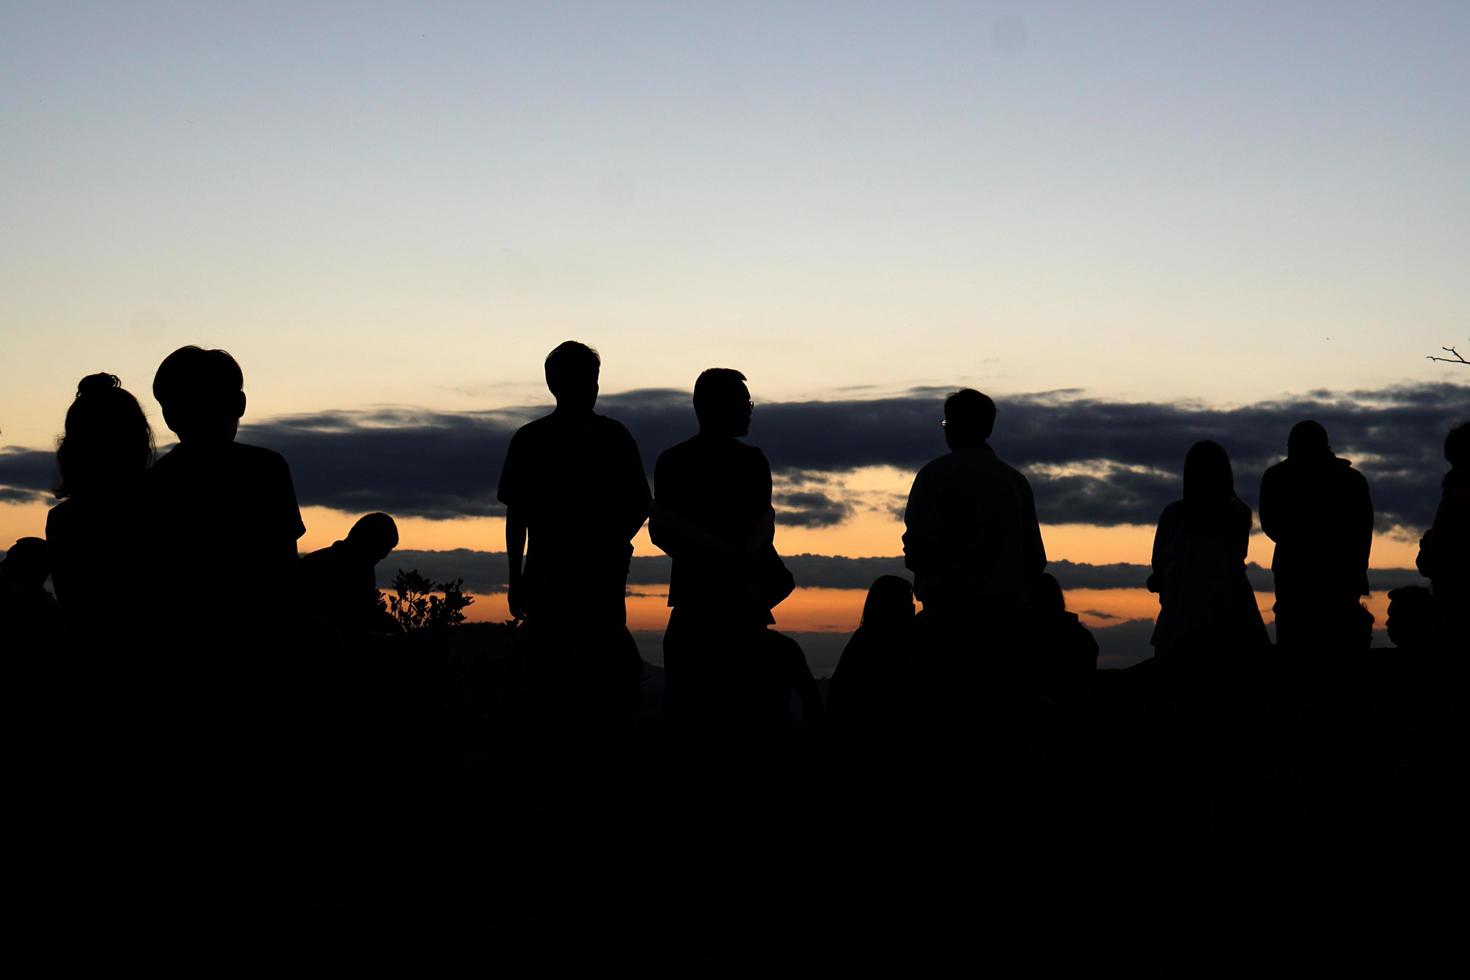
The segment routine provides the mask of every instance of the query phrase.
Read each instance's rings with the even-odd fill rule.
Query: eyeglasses
[[[943,429],[947,427],[947,418],[941,418],[940,423],[941,428]]]

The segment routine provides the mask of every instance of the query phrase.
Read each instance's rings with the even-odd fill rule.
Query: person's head
[[[1444,444],[1444,454],[1447,461],[1455,468],[1470,467],[1470,422],[1464,422],[1452,429],[1446,436]]]
[[[880,629],[901,628],[911,623],[915,615],[912,585],[907,579],[892,575],[885,575],[876,579],[870,587],[864,605],[861,624],[866,627]]]
[[[22,537],[15,542],[0,561],[0,577],[19,586],[30,588],[40,588],[50,573],[48,544],[45,539],[34,537]]]
[[[545,376],[547,385],[556,400],[559,410],[566,412],[590,412],[595,404],[599,389],[600,357],[593,348],[575,341],[566,341],[556,347],[545,359]]]
[[[1211,440],[1204,440],[1194,444],[1187,453],[1183,473],[1183,496],[1186,501],[1214,501],[1234,497],[1233,471],[1227,454],[1219,444]]]
[[[128,484],[142,475],[153,459],[154,447],[150,425],[136,398],[120,386],[119,379],[111,374],[99,373],[82,378],[65,418],[65,429],[56,449],[60,480],[55,492],[58,498],[109,491]]]
[[[166,425],[177,434],[181,442],[232,441],[246,406],[242,372],[237,362],[226,351],[215,349],[207,350],[193,345],[180,348],[165,358],[155,374],[152,393],[162,407]]]
[[[1388,591],[1389,606],[1386,627],[1389,640],[1397,647],[1425,649],[1433,644],[1436,621],[1433,593],[1425,586],[1405,586]]]
[[[742,372],[727,368],[709,368],[697,377],[693,393],[693,404],[702,434],[740,438],[748,433],[754,407]]]
[[[396,548],[399,538],[397,526],[393,518],[386,513],[374,512],[364,516],[357,521],[348,533],[346,540],[349,547],[360,557],[370,560],[375,564],[384,558]]]
[[[983,445],[992,433],[997,411],[994,402],[986,395],[973,389],[961,389],[949,395],[944,404],[944,417],[942,422],[946,443],[951,449],[972,448]]]
[[[1049,573],[1043,573],[1033,581],[1032,596],[1037,610],[1049,616],[1056,616],[1066,612],[1064,593],[1057,579]]]
[[[1289,434],[1287,443],[1288,457],[1293,458],[1318,457],[1332,453],[1327,432],[1321,424],[1313,420],[1305,420],[1294,425]]]

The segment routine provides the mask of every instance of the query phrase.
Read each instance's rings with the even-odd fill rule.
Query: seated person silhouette
[[[198,640],[208,636],[244,641],[280,628],[279,609],[266,609],[255,597],[268,588],[295,595],[297,566],[296,540],[305,533],[288,464],[278,453],[234,441],[246,404],[242,371],[228,352],[189,346],[178,349],[161,363],[152,387],[168,426],[180,442],[148,470],[148,489],[163,568],[174,587],[172,597],[182,626]]]
[[[1441,497],[1431,526],[1422,537],[1416,563],[1421,574],[1430,579],[1439,618],[1441,640],[1461,653],[1470,647],[1470,421],[1449,431],[1444,443],[1444,454],[1451,467],[1443,479]]]
[[[661,453],[655,469],[655,496],[649,528],[652,541],[672,558],[669,599],[672,610],[664,641],[667,716],[704,725],[750,715],[752,692],[743,689],[744,663],[764,642],[765,627],[774,622],[769,609],[790,591],[790,579],[774,550],[774,516],[770,467],[762,451],[739,440],[749,432],[753,406],[743,374],[730,368],[711,368],[698,375],[692,399],[699,427],[697,435]]]
[[[1265,470],[1259,490],[1261,530],[1276,543],[1272,564],[1275,583],[1276,640],[1283,646],[1314,647],[1330,650],[1364,649],[1371,641],[1371,620],[1365,620],[1359,597],[1368,594],[1367,570],[1372,541],[1373,509],[1366,480],[1349,462],[1333,454],[1325,428],[1310,419],[1296,424],[1289,433],[1287,458]]]
[[[847,643],[830,680],[827,697],[828,714],[832,723],[845,731],[868,731],[892,721],[902,708],[903,691],[908,677],[915,611],[912,585],[900,576],[884,575],[875,580],[868,590],[859,626]]]
[[[639,683],[642,664],[626,626],[626,584],[634,537],[648,516],[651,498],[638,446],[620,422],[593,411],[599,393],[600,359],[595,349],[571,340],[556,347],[545,359],[545,380],[557,404],[554,411],[519,428],[509,444],[499,480],[498,499],[506,505],[506,547],[509,565],[509,602],[512,615],[527,622],[534,646],[537,669],[557,676],[560,682],[595,688]]]
[[[1422,586],[1405,586],[1388,591],[1389,603],[1386,628],[1389,641],[1398,649],[1417,653],[1430,652],[1438,647],[1437,620],[1434,598],[1430,589]]]
[[[751,651],[750,665],[762,675],[752,678],[752,688],[761,694],[752,704],[755,718],[765,720],[774,730],[792,725],[791,704],[793,697],[799,707],[802,724],[808,728],[820,725],[826,715],[821,694],[800,644],[794,638],[768,628],[764,633],[764,643],[758,644]]]
[[[1244,565],[1252,523],[1252,510],[1235,495],[1232,468],[1227,454],[1219,444],[1209,440],[1193,444],[1186,457],[1183,476],[1183,498],[1166,505],[1157,527],[1147,588],[1160,596],[1161,609],[1151,639],[1158,657],[1211,653],[1236,653],[1266,648],[1270,643]]]
[[[55,652],[60,632],[60,617],[56,599],[43,586],[50,572],[47,541],[34,537],[22,537],[13,544],[0,561],[0,724],[6,724],[23,714],[29,714],[39,707],[42,681],[48,661]]]
[[[972,654],[983,646],[1000,651],[1013,651],[1024,638],[1024,625],[1032,611],[1032,581],[1044,571],[1047,561],[1031,489],[1025,476],[998,458],[988,443],[997,414],[993,400],[976,390],[964,389],[951,394],[944,403],[943,434],[950,452],[929,462],[916,474],[905,509],[903,543],[906,566],[914,573],[914,594],[923,605],[921,650],[927,658],[937,650],[956,669],[980,669]],[[994,658],[993,668],[1005,666],[1004,658]]]
[[[385,513],[372,513],[358,519],[345,538],[303,557],[300,566],[303,592],[308,598],[313,612],[349,639],[363,635],[402,632],[397,622],[380,607],[375,567],[396,548],[399,538],[395,520]]]
[[[83,378],[65,417],[64,432],[56,453],[61,478],[55,494],[60,500],[48,513],[46,528],[54,584],[69,637],[70,660],[85,659],[91,667],[106,667],[110,658],[100,652],[132,641],[152,616],[130,588],[140,577],[149,552],[146,509],[143,496],[145,476],[155,454],[151,428],[139,403],[112,374],[96,374]]]
[[[1043,573],[1034,582],[1035,608],[1035,628],[1027,646],[1036,655],[1041,690],[1051,693],[1077,689],[1087,685],[1095,673],[1099,649],[1096,640],[1075,613],[1067,611],[1063,590],[1054,576]]]

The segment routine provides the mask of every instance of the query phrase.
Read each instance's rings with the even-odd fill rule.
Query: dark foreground
[[[38,773],[14,761],[4,810],[3,927],[12,956],[29,947],[55,965],[103,962],[214,969],[237,963],[353,963],[406,953],[423,965],[448,958],[482,967],[581,963],[636,969],[717,965],[909,971],[950,967],[1006,974],[1144,976],[1410,969],[1461,956],[1466,863],[1466,680],[1459,670],[1383,650],[1350,657],[1264,657],[1257,663],[1148,663],[1126,671],[1099,671],[1090,687],[1039,700],[973,686],[889,726],[861,733],[798,726],[780,733],[691,732],[648,715],[620,725],[507,708],[505,663],[459,659],[448,700],[401,676],[376,686],[367,709],[328,738],[316,731],[264,768],[238,752],[192,757],[194,765],[100,771],[81,753]]]

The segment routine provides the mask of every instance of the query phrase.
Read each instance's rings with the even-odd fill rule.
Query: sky
[[[694,427],[686,392],[705,366],[742,369],[758,405],[750,440],[768,447],[784,495],[783,550],[849,557],[897,555],[901,500],[917,464],[944,451],[937,424],[943,391],[975,385],[1001,403],[995,445],[1036,483],[1053,559],[1145,563],[1153,525],[1191,440],[1214,434],[1233,454],[1244,499],[1302,411],[1328,413],[1335,446],[1360,460],[1383,514],[1374,565],[1404,568],[1436,498],[1443,427],[1469,412],[1465,369],[1425,361],[1443,345],[1468,346],[1470,214],[1470,7],[1456,3],[215,3],[0,3],[0,498],[0,546],[44,523],[45,461],[79,377],[108,370],[141,397],[166,445],[169,440],[148,388],[161,357],[186,342],[231,350],[247,373],[247,436],[288,453],[308,512],[308,547],[329,543],[362,510],[400,508],[406,548],[498,550],[493,488],[505,431],[547,406],[540,361],[560,340],[578,338],[603,352],[603,410],[631,421],[647,462]],[[412,463],[420,493],[373,472]],[[1269,542],[1256,541],[1251,558],[1269,564]]]

